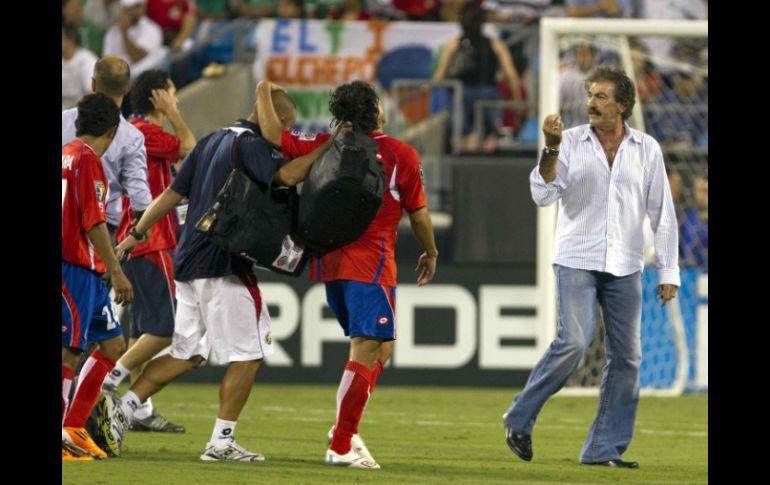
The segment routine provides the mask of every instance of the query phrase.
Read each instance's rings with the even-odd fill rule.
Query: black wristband
[[[129,230],[129,234],[137,240],[137,242],[143,242],[147,239],[147,235],[141,233],[137,231],[135,227],[132,227],[130,231]]]
[[[547,156],[558,156],[561,150],[557,149],[553,149],[548,147],[549,146],[544,146],[543,149],[543,154]]]

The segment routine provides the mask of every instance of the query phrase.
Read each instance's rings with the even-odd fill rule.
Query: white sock
[[[142,404],[139,398],[133,391],[129,390],[122,397],[120,401],[120,406],[126,417],[129,421],[133,416],[135,412]]]
[[[115,366],[108,374],[105,378],[104,383],[108,383],[117,386],[123,381],[125,377],[129,375],[129,371],[119,360],[115,365]]]
[[[134,418],[139,419],[145,419],[151,416],[153,412],[153,405],[150,397],[134,412]]]
[[[237,421],[228,421],[218,418],[217,417],[210,442],[217,445],[224,445],[234,439],[234,432]]]

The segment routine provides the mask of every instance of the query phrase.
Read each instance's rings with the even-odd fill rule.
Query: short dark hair
[[[101,92],[110,96],[122,96],[126,94],[130,85],[130,69],[128,63],[124,60],[114,56],[105,56],[98,60],[95,66],[93,75],[97,82],[97,89]]]
[[[152,90],[156,89],[167,90],[169,86],[170,75],[166,72],[161,70],[154,69],[148,70],[140,74],[136,79],[131,90],[130,99],[133,112],[143,115],[152,112],[155,108],[151,101]]]
[[[368,133],[375,130],[378,126],[377,120],[379,111],[379,99],[372,86],[362,81],[357,80],[350,83],[340,85],[330,94],[329,109],[333,117],[333,122],[335,126],[341,123],[349,122],[353,125],[353,129]]]
[[[612,66],[602,65],[595,68],[585,81],[585,88],[589,89],[592,84],[598,82],[611,82],[614,86],[614,93],[615,101],[626,107],[622,115],[625,121],[631,116],[636,99],[636,91],[634,83],[622,69]]]
[[[79,34],[77,29],[75,27],[68,24],[62,23],[62,32],[64,36],[74,42],[76,46],[80,44]]]
[[[100,93],[92,93],[83,97],[77,104],[78,116],[75,122],[76,132],[76,136],[89,135],[98,137],[103,135],[110,129],[118,125],[120,121],[120,109],[112,99],[104,94]]]

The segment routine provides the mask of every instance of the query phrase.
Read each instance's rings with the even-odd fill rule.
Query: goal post
[[[615,39],[614,48],[621,65],[634,80],[628,37],[635,36],[680,37],[702,39],[708,37],[708,21],[683,20],[543,18],[540,23],[540,36],[538,122],[539,127],[547,114],[560,112],[560,40],[566,36],[580,35],[609,37]],[[647,326],[643,324],[643,369],[651,366],[650,362],[644,362],[651,354],[650,348],[670,347],[665,357],[655,358],[655,371],[642,380],[642,394],[679,395],[686,389],[689,370],[688,348],[685,339],[684,326],[678,300],[673,300],[673,304],[666,305],[666,327],[662,330],[664,343],[645,347],[646,330]],[[538,299],[537,310],[541,324],[538,332],[537,347],[543,353],[556,335],[556,293],[552,262],[557,214],[556,204],[550,206],[537,208],[536,251],[536,282]],[[587,375],[578,379],[574,376],[562,392],[566,394],[596,394],[601,376],[601,362],[603,358],[600,345],[592,345],[585,361],[592,361],[593,369],[578,369]],[[628,122],[635,128],[646,132],[641,103],[637,103]],[[538,153],[545,143],[542,130],[538,128]],[[659,363],[668,367],[663,369]]]

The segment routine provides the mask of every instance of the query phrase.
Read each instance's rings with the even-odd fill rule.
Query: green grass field
[[[543,408],[533,435],[534,461],[522,462],[505,445],[501,417],[514,394],[511,389],[379,386],[368,405],[359,431],[382,470],[352,470],[323,465],[327,432],[334,420],[336,386],[256,384],[236,429],[237,441],[246,448],[267,455],[264,463],[206,463],[197,459],[210,436],[217,409],[218,387],[210,384],[172,384],[153,399],[157,408],[168,418],[187,427],[185,434],[127,432],[123,456],[98,462],[62,462],[62,484],[235,484],[252,483],[275,484],[361,483],[395,484],[496,483],[550,484],[702,484],[708,483],[708,395],[687,395],[677,398],[642,397],[633,442],[623,458],[640,462],[640,470],[614,469],[578,465],[578,454],[598,403],[595,397],[554,397]]]

